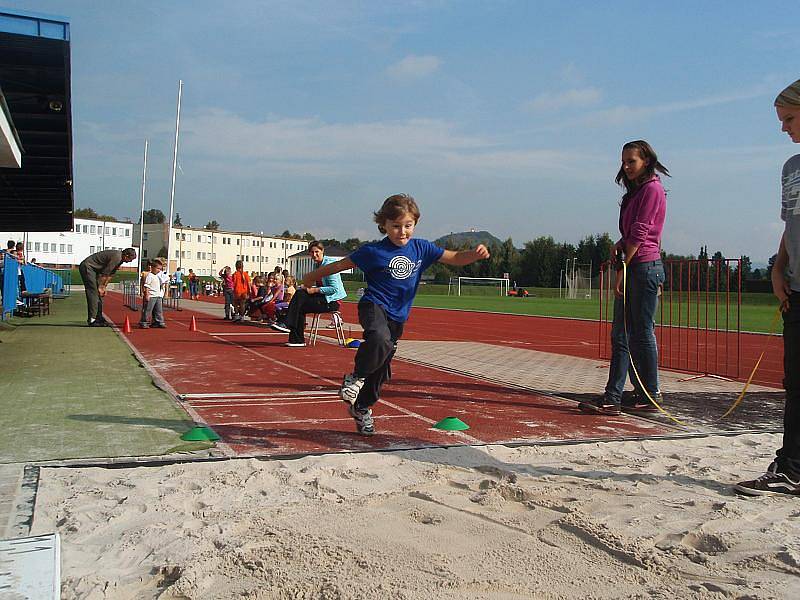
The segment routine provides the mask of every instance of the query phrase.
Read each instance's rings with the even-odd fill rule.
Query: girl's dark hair
[[[379,211],[373,213],[375,223],[382,234],[386,233],[384,226],[385,221],[398,219],[407,213],[412,215],[415,221],[418,222],[420,218],[420,211],[413,197],[406,194],[398,194],[387,197]]]
[[[320,241],[317,240],[310,242],[307,248],[308,253],[309,252],[314,248],[318,248],[324,252],[324,244]]]
[[[638,150],[639,154],[647,163],[644,173],[639,181],[630,181],[626,176],[622,166],[616,175],[615,182],[626,190],[622,200],[623,207],[627,200],[633,192],[637,190],[642,183],[651,179],[658,172],[667,176],[670,176],[668,169],[662,164],[658,160],[657,154],[650,144],[643,140],[636,140],[624,144],[622,151],[633,149]]]

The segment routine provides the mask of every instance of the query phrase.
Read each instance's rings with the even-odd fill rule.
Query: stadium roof
[[[0,105],[0,130],[0,221],[4,229],[20,231],[64,231],[72,229],[73,187],[70,76],[70,55],[69,24],[64,20],[19,11],[11,12],[0,8]]]

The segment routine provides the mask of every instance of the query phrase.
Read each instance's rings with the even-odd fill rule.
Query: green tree
[[[98,213],[93,209],[89,207],[84,208],[79,208],[74,210],[73,215],[75,218],[79,218],[98,219],[99,217]]]
[[[211,220],[213,221],[209,221],[205,226],[205,229],[213,231],[218,231],[220,228],[220,224],[215,220]]]
[[[176,212],[174,217],[173,224],[175,226],[183,226],[181,219],[180,214]]]
[[[162,224],[166,222],[166,217],[162,211],[158,209],[151,209],[144,211],[144,224]]]

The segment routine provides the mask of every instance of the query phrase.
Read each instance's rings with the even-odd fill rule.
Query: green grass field
[[[497,295],[477,295],[447,296],[447,285],[425,285],[421,287],[413,305],[421,307],[482,311],[515,314],[575,318],[597,320],[600,308],[596,291],[591,299],[568,299],[558,298],[558,288],[527,288],[531,295],[527,298],[501,297]],[[742,331],[767,333],[775,315],[777,300],[770,294],[749,294],[742,294],[741,319]],[[672,300],[672,324],[694,326],[696,322],[697,300],[693,295],[691,301],[674,293]],[[715,317],[713,303],[709,306],[708,323],[709,328],[725,329],[725,297],[720,297],[720,311]],[[345,282],[349,300],[357,301],[356,290],[364,283],[354,282]],[[736,329],[737,306],[730,306],[727,329]],[[699,322],[702,328],[706,323],[705,297],[701,297]],[[670,319],[667,311],[663,316],[664,323],[668,323]],[[661,310],[656,319],[661,323]],[[489,289],[479,289],[485,294]],[[664,300],[669,301],[668,292]]]

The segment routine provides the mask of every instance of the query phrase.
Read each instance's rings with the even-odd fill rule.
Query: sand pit
[[[98,599],[197,598],[442,599],[493,598],[800,598],[800,500],[782,497],[750,499],[733,494],[727,483],[759,474],[769,461],[780,436],[764,434],[674,441],[617,442],[564,446],[509,448],[499,446],[315,457],[286,461],[243,460],[131,469],[42,469],[33,533],[57,530],[62,534],[64,597]]]

